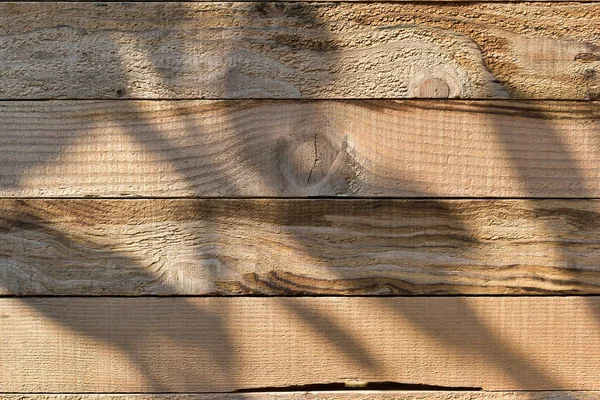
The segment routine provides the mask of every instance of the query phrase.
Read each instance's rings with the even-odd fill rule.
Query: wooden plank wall
[[[451,400],[600,399],[600,31],[600,3],[571,1],[347,1],[327,2],[297,1],[227,2],[42,2],[0,1],[0,400],[317,400],[367,400],[420,399]]]

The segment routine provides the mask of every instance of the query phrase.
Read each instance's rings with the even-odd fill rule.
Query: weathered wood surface
[[[416,390],[399,391],[393,390],[378,391],[366,390],[358,390],[354,391],[317,391],[240,393],[227,393],[161,394],[33,394],[16,394],[0,395],[0,400],[264,400],[401,400],[596,400],[600,399],[600,392],[596,391],[515,391],[511,392],[487,391],[458,391],[446,390],[442,391]]]
[[[0,3],[0,98],[256,98],[380,98],[428,97],[495,98],[595,99],[600,95],[600,3],[471,3],[457,4],[327,3],[279,3],[273,2],[241,3],[153,3],[152,8],[143,3],[24,3]]]
[[[454,387],[480,387],[491,390],[591,390],[597,388],[600,371],[600,299],[595,297],[552,297],[340,298],[109,298],[42,298],[0,299],[0,378],[4,392],[218,392],[241,389],[356,381],[416,383]]]
[[[469,197],[600,197],[600,102],[416,101],[257,101],[98,101],[0,102],[0,197],[77,197],[154,196],[163,197],[314,196]]]
[[[425,201],[379,200],[212,200],[0,200],[0,293],[7,295],[156,295],[255,294],[512,294],[525,293],[600,294],[600,201]]]

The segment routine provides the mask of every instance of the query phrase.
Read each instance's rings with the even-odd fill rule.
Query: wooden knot
[[[339,146],[334,145],[324,138],[314,139],[316,140],[301,142],[294,148],[289,157],[289,166],[295,178],[293,183],[299,187],[304,187],[316,185],[326,178],[330,172],[336,158],[340,151]]]
[[[592,53],[578,53],[574,58],[575,61],[586,62],[591,62],[600,60],[600,56],[597,55]]]
[[[444,80],[437,78],[432,78],[424,81],[420,86],[418,96],[424,98],[448,98],[450,95],[450,88],[448,84]]]

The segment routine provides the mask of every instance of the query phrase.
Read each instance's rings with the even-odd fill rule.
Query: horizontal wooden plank
[[[595,99],[600,94],[600,3],[473,3],[451,4],[335,3],[279,3],[275,2],[237,3],[193,2],[153,3],[151,7],[143,3],[20,3],[0,3],[0,98],[10,99],[73,98],[395,98],[421,97],[574,99]]]
[[[454,102],[418,101],[257,101],[98,101],[0,102],[0,196],[8,197],[223,196],[279,196],[454,197],[471,196],[494,197],[600,197],[600,102],[458,101]]]
[[[600,360],[599,297],[592,297],[358,298],[349,297],[311,298],[54,298],[0,299],[0,379],[5,392],[216,392],[255,388],[357,381],[417,383],[455,387],[480,387],[491,390],[597,390],[599,386]]]
[[[307,294],[478,294],[559,293],[600,294],[600,201],[495,201],[305,200],[0,200],[0,295],[106,295]]]
[[[183,394],[49,394],[14,394],[0,395],[0,400],[264,400],[401,400],[566,400],[600,400],[600,392],[594,391],[515,391],[511,392],[499,391],[454,391],[450,390],[438,391],[422,391],[418,390],[408,391],[384,390],[386,391],[357,390],[355,391],[320,391],[237,393],[217,393],[211,394],[205,393]]]

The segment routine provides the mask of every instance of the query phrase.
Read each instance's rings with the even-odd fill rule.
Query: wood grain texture
[[[439,96],[478,98],[595,99],[600,92],[600,3],[479,3],[449,4],[335,3],[279,3],[275,2],[239,3],[153,3],[151,7],[143,3],[21,3],[0,3],[0,98],[38,99],[49,98],[393,98]],[[442,90],[430,91],[431,79],[442,81]]]
[[[358,390],[354,391],[309,391],[287,392],[231,393],[157,394],[31,394],[0,394],[0,400],[264,400],[401,400],[596,400],[600,399],[600,392],[594,391],[531,391],[495,392],[483,391],[456,391],[448,390],[440,391],[418,390],[399,391],[393,390],[378,391],[370,390]]]
[[[50,101],[0,102],[0,197],[109,197],[124,196],[189,197],[340,196],[385,197],[526,197],[587,198],[600,196],[600,102],[461,101],[443,102],[429,100],[395,101],[255,101]]]
[[[600,370],[600,301],[597,297],[426,298],[139,298],[29,298],[0,300],[0,378],[4,392],[220,392],[240,389],[352,381],[413,383],[504,390],[597,390]]]
[[[600,201],[522,201],[280,200],[212,200],[0,200],[0,293],[7,295],[155,295],[258,294],[271,295],[328,294],[332,295],[431,294],[508,294],[531,293],[562,294],[600,294]]]

